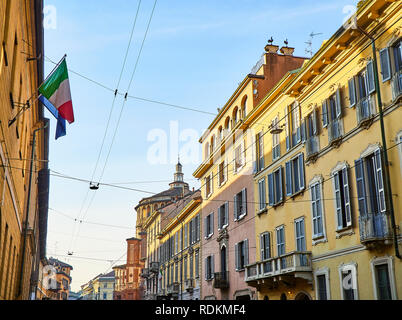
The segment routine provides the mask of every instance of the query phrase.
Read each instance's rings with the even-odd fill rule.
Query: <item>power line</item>
[[[119,128],[122,116],[127,99],[127,97],[134,79],[142,52],[149,30],[154,14],[156,6],[158,0],[155,0],[145,33],[142,42],[131,77],[126,93],[120,112],[118,119],[109,149],[100,177],[98,181],[99,183],[102,181],[111,153],[117,134],[118,128]],[[93,202],[97,193],[97,189],[93,194],[93,195],[85,212],[82,217],[84,218],[88,213],[89,209]],[[77,235],[80,231],[80,225],[79,228]]]
[[[139,1],[135,17],[128,44],[123,61],[123,63],[118,80],[111,107],[108,118],[107,123],[99,152],[97,158],[95,167],[92,175],[91,184],[95,176],[99,163],[101,155],[103,150],[110,124],[118,92],[126,64],[129,51],[131,46],[132,40],[136,25],[141,4],[141,0]],[[79,212],[76,218],[80,217],[86,201],[88,197],[90,189],[88,189],[83,201]],[[73,244],[73,240],[75,231],[75,225],[72,233],[72,237],[70,246],[74,245]],[[88,206],[89,207],[93,200],[93,197]],[[87,214],[85,212],[84,216]]]

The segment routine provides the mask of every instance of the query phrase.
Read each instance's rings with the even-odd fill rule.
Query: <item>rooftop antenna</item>
[[[306,42],[305,43],[307,44],[307,48],[305,49],[305,53],[310,55],[311,58],[313,55],[313,51],[312,46],[314,37],[320,35],[324,34],[322,33],[317,33],[311,32],[310,37],[310,39]]]

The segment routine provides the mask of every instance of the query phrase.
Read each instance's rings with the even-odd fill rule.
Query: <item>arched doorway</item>
[[[280,300],[287,300],[287,297],[285,293],[282,293],[280,297]]]
[[[297,294],[295,298],[295,300],[305,301],[309,301],[312,299],[305,293],[301,292]]]

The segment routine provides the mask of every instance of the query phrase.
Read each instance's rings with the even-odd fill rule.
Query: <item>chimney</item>
[[[279,48],[279,46],[271,44],[267,44],[269,45],[266,45],[265,50],[267,53],[276,54]]]

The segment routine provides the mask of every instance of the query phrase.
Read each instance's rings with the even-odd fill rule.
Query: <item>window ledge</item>
[[[205,238],[205,240],[209,240],[212,236],[214,234],[211,234],[209,235],[203,238]]]
[[[236,219],[233,221],[238,222],[244,219],[247,214],[245,213],[241,215]]]
[[[339,239],[345,236],[350,236],[354,234],[356,234],[351,226],[340,229],[336,230],[337,236],[336,234],[336,239]]]
[[[219,188],[223,187],[226,183],[227,181],[227,179],[225,180],[221,183],[219,184]]]
[[[259,216],[263,214],[268,212],[268,208],[264,208],[264,209],[257,211],[257,215]]]
[[[327,242],[327,238],[323,235],[321,236],[313,237],[312,245],[318,245],[318,244]]]

